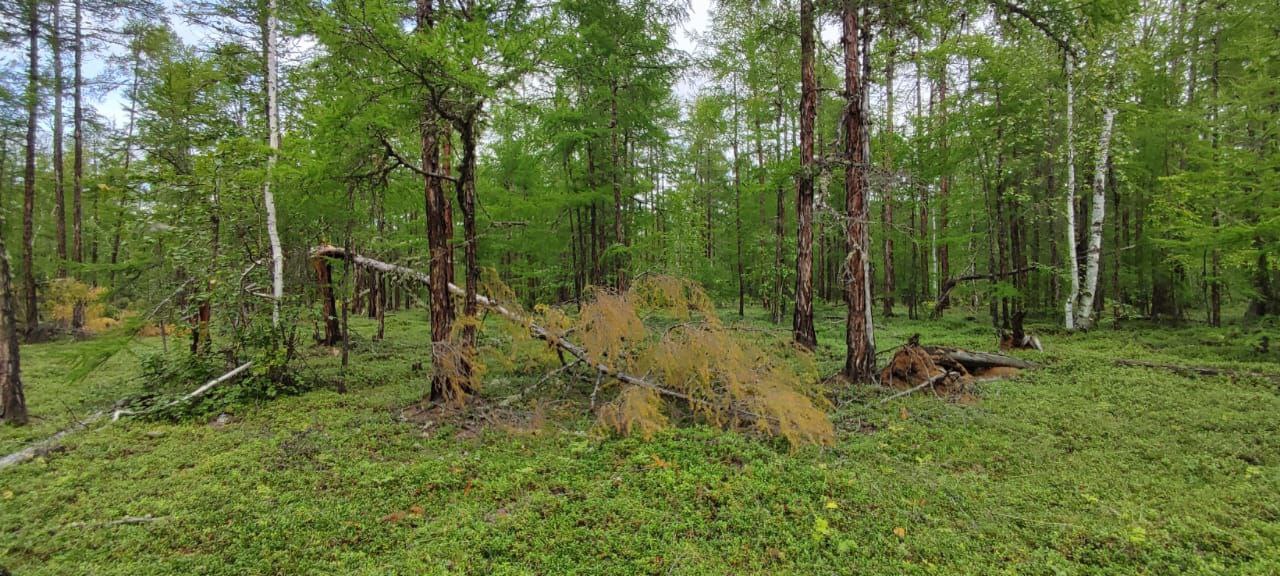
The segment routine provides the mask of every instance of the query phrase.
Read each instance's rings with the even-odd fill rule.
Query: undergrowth
[[[399,408],[421,399],[428,373],[412,366],[428,357],[426,312],[415,310],[388,315],[386,339],[372,342],[373,320],[352,319],[351,365],[344,371],[328,349],[307,347],[297,363],[321,383],[345,376],[350,392],[338,395],[329,388],[224,407],[228,415],[128,421],[71,435],[64,450],[0,473],[0,566],[23,576],[207,574],[1064,574],[1280,574],[1280,393],[1272,383],[1245,378],[1191,377],[1161,370],[1113,365],[1116,357],[1280,373],[1280,352],[1256,350],[1261,333],[1229,338],[1232,328],[1105,328],[1071,336],[1032,326],[1045,342],[1046,353],[1018,352],[1044,365],[1013,380],[980,384],[980,402],[963,406],[920,394],[877,405],[882,392],[852,387],[830,415],[837,430],[832,446],[791,449],[786,441],[693,423],[624,437],[593,434],[597,420],[586,412],[593,379],[553,378],[541,384],[542,395],[509,408],[528,425],[474,427],[460,421],[408,422],[398,419]],[[161,348],[157,337],[132,340],[123,349],[100,338],[23,347],[32,426],[0,429],[0,443],[10,448],[124,395],[144,393],[138,359]],[[995,330],[958,312],[936,323],[891,319],[876,326],[882,352],[920,332],[923,343],[992,349]],[[746,319],[720,312],[721,322],[788,363],[802,359],[786,346],[790,330],[749,309]],[[842,310],[820,307],[814,374],[833,372],[842,360]],[[546,378],[542,368],[509,370],[488,357],[484,395],[497,401]],[[73,383],[65,370],[111,351],[106,361]],[[489,317],[481,342],[505,349],[504,328]],[[651,339],[682,320],[647,317]],[[152,519],[113,525],[124,517]]]

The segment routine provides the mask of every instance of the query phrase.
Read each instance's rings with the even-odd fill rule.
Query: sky
[[[713,0],[690,0],[688,18],[675,29],[675,47],[687,53],[695,53],[698,49],[696,36],[706,31],[710,24],[710,13]],[[128,104],[126,100],[126,88],[121,84],[104,93],[97,94],[86,103],[107,123],[122,127],[128,122]],[[190,24],[178,15],[174,0],[162,0],[168,12],[169,24],[182,40],[190,45],[203,44],[210,34],[201,27]],[[86,54],[84,70],[87,78],[99,77],[107,69],[109,57],[123,55],[123,47],[112,46],[107,49]],[[9,70],[25,70],[26,49],[24,44],[0,48],[0,58]],[[679,81],[675,89],[677,96],[688,103],[695,97],[703,81],[694,74],[686,74]],[[69,53],[63,55],[69,81],[71,59]],[[46,72],[49,65],[47,54],[42,54],[42,73]],[[47,115],[43,115],[43,121],[48,122]]]

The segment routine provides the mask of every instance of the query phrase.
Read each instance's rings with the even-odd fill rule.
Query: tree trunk
[[[318,257],[312,259],[312,266],[315,272],[322,306],[324,333],[320,343],[326,346],[335,346],[342,338],[342,329],[338,315],[334,293],[331,267],[327,259]],[[345,309],[343,314],[345,318]]]
[[[464,238],[465,287],[463,315],[467,318],[463,328],[463,342],[473,351],[475,347],[478,316],[477,294],[479,278],[477,258],[477,238],[475,204],[476,150],[479,137],[476,118],[481,114],[479,106],[459,128],[463,146],[463,154],[458,187],[458,200],[463,216]],[[622,270],[619,267],[619,282],[625,281]]]
[[[15,302],[8,253],[4,241],[4,235],[0,233],[0,420],[15,425],[24,425],[27,421],[27,413],[21,378],[19,345],[16,325]],[[3,222],[4,218],[0,215],[0,229],[4,229]]]
[[[614,200],[614,231],[615,241],[622,246],[628,246],[625,234],[624,225],[624,210],[619,173],[621,169],[618,141],[618,127],[617,80],[611,80],[610,87],[610,119],[609,123],[610,133],[611,160],[610,165],[611,183]],[[625,260],[620,258],[617,263],[616,274],[616,286],[619,291],[623,291],[627,289],[626,264]]]
[[[947,230],[949,226],[948,204],[951,180],[948,157],[949,147],[948,135],[947,92],[947,59],[944,55],[937,83],[938,90],[939,128],[941,133],[938,138],[941,155],[942,172],[939,183],[938,204],[938,224],[934,229],[935,239],[938,232]],[[949,260],[949,243],[945,239],[937,245],[935,262],[938,269],[935,280],[940,283],[945,281],[950,275]]]
[[[812,272],[813,249],[814,159],[814,138],[817,98],[816,76],[814,68],[815,50],[814,11],[813,0],[800,0],[801,82],[802,86],[800,110],[800,171],[797,189],[797,224],[796,292],[793,319],[793,337],[796,344],[807,350],[813,350],[817,344],[813,315],[813,295]]]
[[[83,218],[83,180],[84,159],[83,102],[82,93],[83,83],[83,51],[82,12],[81,0],[73,0],[74,37],[73,43],[73,174],[72,257],[77,264],[84,264]],[[73,328],[78,329],[83,327],[83,309],[74,314]]]
[[[738,316],[743,318],[745,311],[745,288],[743,254],[743,236],[741,192],[741,180],[740,175],[741,167],[739,155],[739,130],[740,126],[737,93],[737,74],[734,79],[733,112],[733,124],[732,143],[736,238],[736,266],[738,289]]]
[[[1067,176],[1065,200],[1066,218],[1066,226],[1065,235],[1066,239],[1067,265],[1070,287],[1065,303],[1065,327],[1069,330],[1075,330],[1075,305],[1080,293],[1079,265],[1077,259],[1077,253],[1075,207],[1075,155],[1074,132],[1074,113],[1073,56],[1068,53],[1065,57],[1066,91],[1066,116]]]
[[[52,132],[55,209],[55,225],[57,258],[56,275],[60,278],[66,277],[69,258],[66,227],[67,221],[65,183],[63,101],[65,93],[64,85],[60,10],[61,0],[55,0],[50,3],[50,34],[49,45],[52,54],[53,90],[53,119]]]
[[[1093,192],[1090,222],[1090,233],[1087,252],[1085,286],[1077,310],[1077,327],[1081,329],[1090,329],[1094,324],[1093,308],[1098,282],[1105,214],[1106,188],[1106,168],[1115,113],[1114,109],[1108,108],[1104,110],[1102,131],[1099,138],[1099,146],[1093,182]]]
[[[895,278],[893,232],[893,209],[896,180],[892,153],[895,133],[894,94],[894,87],[896,48],[892,48],[888,55],[885,68],[886,114],[884,131],[885,141],[883,148],[885,171],[888,178],[884,187],[881,212],[883,241],[883,313],[886,318],[894,316]]]
[[[38,0],[29,0],[28,27],[29,49],[28,53],[27,124],[24,181],[23,229],[23,263],[25,312],[25,333],[29,337],[35,334],[38,327],[39,317],[36,282],[34,272],[34,225],[37,129],[39,68],[38,44],[39,38],[39,27]]]
[[[867,124],[867,104],[863,97],[858,36],[859,26],[857,9],[852,0],[846,0],[842,12],[846,107],[844,114],[846,214],[847,218],[846,239],[849,250],[845,265],[846,283],[846,297],[848,304],[846,331],[847,352],[843,375],[852,382],[868,382],[874,379],[875,359],[869,276],[869,250],[867,225],[868,153],[865,136]]]
[[[457,396],[467,390],[465,385],[456,379],[457,374],[448,373],[442,368],[449,357],[454,310],[448,288],[453,266],[450,241],[452,216],[450,203],[439,177],[424,176],[428,241],[430,257],[428,292],[430,311],[433,371],[429,400],[433,401],[460,400]],[[425,101],[420,125],[422,157],[421,166],[429,174],[440,174],[441,166],[439,139],[442,131],[431,102]],[[417,0],[416,25],[418,34],[429,35],[434,25],[432,0]]]
[[[131,51],[132,57],[132,71],[129,98],[129,113],[124,145],[123,172],[122,195],[118,202],[116,218],[114,225],[110,263],[112,267],[110,279],[113,285],[116,279],[116,271],[114,265],[118,263],[127,204],[129,199],[128,195],[131,188],[130,171],[140,79],[141,67],[141,49],[135,44]]]
[[[277,48],[276,44],[277,24],[277,15],[276,0],[267,0],[267,11],[264,28],[266,113],[268,122],[268,145],[270,150],[267,161],[266,175],[263,184],[263,196],[266,213],[272,265],[272,320],[274,328],[280,326],[281,307],[283,299],[283,274],[284,258],[278,231],[277,213],[273,194],[271,188],[271,182],[280,144],[277,67]]]

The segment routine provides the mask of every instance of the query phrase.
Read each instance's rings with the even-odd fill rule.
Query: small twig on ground
[[[126,516],[117,520],[97,522],[75,522],[65,525],[62,529],[109,527],[124,525],[132,525],[149,523],[170,518],[166,516],[158,517],[148,515],[142,516]]]
[[[954,372],[943,372],[943,373],[933,377],[918,385],[910,389],[904,390],[882,399],[875,403],[876,406],[882,405],[897,398],[905,396],[935,384],[941,381],[950,375],[959,375]]]

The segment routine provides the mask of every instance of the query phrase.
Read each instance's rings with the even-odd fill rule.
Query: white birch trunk
[[[270,187],[280,143],[279,128],[276,29],[277,25],[276,8],[276,0],[268,0],[266,20],[265,48],[266,64],[266,85],[269,153],[266,174],[263,185],[264,204],[267,212],[267,227],[271,251],[272,271],[272,295],[273,301],[272,318],[273,326],[279,326],[281,305],[283,297],[283,255],[279,235],[274,197]]]
[[[1105,195],[1106,171],[1115,113],[1114,109],[1108,108],[1104,110],[1103,125],[1099,140],[1099,146],[1093,181],[1093,195],[1090,222],[1090,234],[1086,257],[1085,285],[1077,309],[1076,327],[1087,330],[1093,326],[1093,309],[1098,280],[1105,213]]]
[[[1070,282],[1070,289],[1065,304],[1064,326],[1069,330],[1075,330],[1075,312],[1074,307],[1080,291],[1079,265],[1077,259],[1076,228],[1074,207],[1076,182],[1075,177],[1074,112],[1074,88],[1073,84],[1074,62],[1071,54],[1067,54],[1065,67],[1066,75],[1066,130],[1067,152],[1067,177],[1065,201],[1066,215],[1067,264]]]

